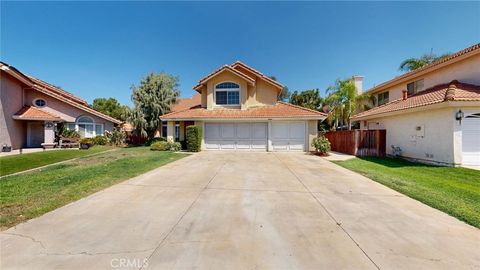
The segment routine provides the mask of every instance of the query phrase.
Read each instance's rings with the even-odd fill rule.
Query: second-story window
[[[377,105],[379,106],[388,102],[389,100],[389,92],[387,92],[389,91],[378,94],[377,101]]]
[[[224,82],[217,85],[216,84],[215,91],[215,103],[218,105],[240,105],[240,87],[238,84],[231,82]]]
[[[407,92],[408,96],[412,95],[423,90],[423,87],[424,83],[423,79],[421,79],[407,84]]]

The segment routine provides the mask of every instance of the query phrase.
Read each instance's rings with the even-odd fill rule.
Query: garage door
[[[468,166],[480,166],[480,113],[469,115],[463,119],[461,124],[462,128],[462,164]]]
[[[205,148],[208,150],[242,150],[265,151],[267,150],[267,123],[247,123],[205,123]]]
[[[305,122],[272,122],[272,126],[271,130],[272,134],[271,136],[272,140],[272,147],[274,151],[305,151],[305,140],[306,136],[305,129],[306,131]]]

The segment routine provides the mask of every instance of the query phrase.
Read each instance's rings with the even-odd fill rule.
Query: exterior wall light
[[[461,108],[457,113],[456,111],[455,117],[457,121],[459,121],[460,126],[461,124],[461,122],[464,117],[464,112],[462,112]]]

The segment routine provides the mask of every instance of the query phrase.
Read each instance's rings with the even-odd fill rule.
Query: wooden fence
[[[349,130],[347,131],[336,131],[328,132],[324,134],[331,144],[331,150],[334,151],[359,156],[385,156],[386,152],[386,130]]]

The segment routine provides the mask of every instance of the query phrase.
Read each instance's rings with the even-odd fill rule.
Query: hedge
[[[198,126],[190,126],[186,127],[186,138],[187,150],[191,152],[198,152],[201,150],[202,132],[202,128]]]

